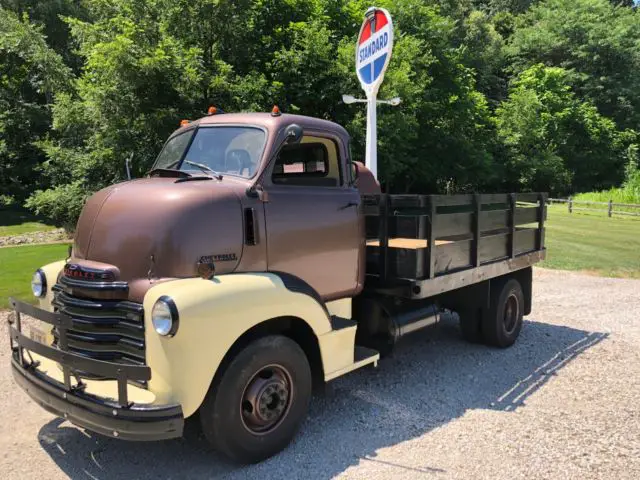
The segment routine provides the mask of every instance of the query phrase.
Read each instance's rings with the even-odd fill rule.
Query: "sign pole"
[[[369,169],[377,180],[377,103],[377,99],[375,93],[373,93],[367,96],[367,115],[366,148],[365,164]]]
[[[393,43],[393,25],[391,17],[388,11],[382,8],[370,7],[365,14],[365,18],[361,26],[357,41],[355,55],[356,73],[367,98],[367,120],[365,165],[372,173],[377,180],[377,93],[384,78],[384,74],[391,58]]]

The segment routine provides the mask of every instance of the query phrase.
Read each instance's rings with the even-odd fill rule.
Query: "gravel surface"
[[[10,379],[7,335],[0,336],[0,469],[3,479],[48,478],[100,479],[115,478],[181,478],[296,479],[485,478],[640,479],[640,281],[602,278],[572,273],[537,269],[535,273],[534,308],[515,347],[502,351],[463,343],[452,320],[408,340],[376,369],[367,369],[339,379],[314,398],[308,420],[292,445],[283,453],[257,466],[237,467],[210,453],[193,424],[183,439],[157,443],[130,443],[93,435],[54,418],[31,402]],[[0,313],[3,323],[7,313]]]
[[[57,243],[71,240],[71,236],[63,228],[46,231],[32,232],[16,235],[8,236],[0,236],[0,247],[13,246],[32,244]]]

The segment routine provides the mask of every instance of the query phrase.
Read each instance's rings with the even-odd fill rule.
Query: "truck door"
[[[347,154],[340,141],[327,133],[306,132],[299,144],[285,145],[272,165],[270,174],[264,183],[268,198],[265,208],[267,240],[267,262],[269,271],[280,271],[292,274],[306,281],[326,300],[352,295],[359,285],[360,266],[359,261],[364,251],[364,232],[358,212],[360,196],[356,188],[349,185],[343,159]]]

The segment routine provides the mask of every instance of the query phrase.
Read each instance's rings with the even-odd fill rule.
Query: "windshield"
[[[157,158],[153,168],[176,169],[183,171],[203,171],[193,164],[202,164],[218,173],[235,175],[249,178],[253,176],[257,170],[264,146],[266,135],[262,130],[252,127],[239,127],[213,126],[211,127],[201,127],[195,130],[187,131],[174,137],[167,142]],[[189,146],[186,155],[182,154]],[[188,145],[192,136],[194,140]]]

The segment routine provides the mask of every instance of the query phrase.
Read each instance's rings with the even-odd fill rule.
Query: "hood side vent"
[[[245,208],[244,211],[245,237],[245,245],[255,245],[258,243],[257,226],[255,208]]]

